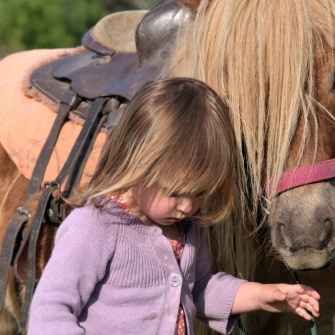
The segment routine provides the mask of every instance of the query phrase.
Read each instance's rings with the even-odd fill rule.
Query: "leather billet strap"
[[[61,129],[65,121],[67,120],[70,110],[75,107],[78,102],[77,97],[72,91],[72,95],[69,91],[64,97],[64,101],[60,106],[57,116],[46,141],[42,149],[35,166],[32,177],[29,183],[28,189],[23,207],[18,208],[16,215],[10,223],[6,231],[3,242],[0,255],[0,310],[2,310],[4,304],[8,279],[9,271],[16,247],[16,241],[25,223],[29,220],[30,216],[26,208],[27,202],[31,196],[40,190],[42,180],[53,149]]]
[[[6,292],[8,281],[9,272],[13,255],[15,251],[16,244],[16,240],[19,235],[22,228],[25,223],[29,218],[29,213],[25,211],[20,208],[20,209],[14,218],[10,223],[6,231],[3,242],[1,250],[0,259],[0,274],[1,272],[0,281],[0,310],[2,309],[4,304]]]
[[[72,91],[67,91],[63,96],[62,101],[50,134],[47,139],[40,153],[33,172],[29,185],[28,191],[28,195],[34,194],[40,190],[42,180],[48,163],[62,127],[68,117],[70,110],[76,107],[79,103],[79,99],[77,95]]]
[[[102,114],[104,106],[108,98],[105,97],[96,99],[93,103],[92,108],[70,153],[63,167],[55,181],[49,182],[43,192],[35,215],[32,221],[30,235],[29,235],[28,258],[28,272],[26,290],[23,305],[21,310],[20,325],[24,330],[26,327],[29,314],[29,310],[36,283],[35,274],[35,259],[38,237],[42,224],[45,220],[45,214],[54,192],[59,192],[60,186],[69,175],[75,166],[79,166],[81,164],[80,160],[85,160],[87,154],[83,154],[91,146],[92,139],[94,139],[100,130]]]
[[[80,156],[73,167],[71,172],[67,180],[66,186],[64,191],[67,197],[71,196],[74,189],[75,189],[79,186],[80,180],[82,176],[84,168],[91,152],[97,136],[107,118],[107,114],[103,114],[100,119],[96,127],[96,130],[91,137],[84,149],[80,151]],[[92,107],[94,109],[94,103]]]

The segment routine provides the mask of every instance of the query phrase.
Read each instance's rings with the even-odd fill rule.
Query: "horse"
[[[168,50],[158,48],[165,63],[151,77],[186,76],[198,78],[216,90],[229,109],[235,132],[238,154],[236,208],[230,220],[218,226],[208,228],[208,239],[212,255],[214,269],[230,272],[241,278],[263,282],[300,282],[316,288],[321,294],[321,316],[315,321],[319,334],[333,334],[335,302],[333,284],[335,275],[334,268],[334,177],[332,173],[335,153],[333,142],[335,109],[334,82],[334,48],[335,4],[330,0],[274,0],[178,0],[179,4],[169,1],[147,13],[131,18],[134,27],[140,27],[144,18],[162,11],[165,6],[181,7],[174,12],[174,19],[182,13],[178,30]],[[2,63],[8,74],[1,84],[3,113],[7,118],[0,132],[1,218],[0,240],[3,246],[8,223],[18,207],[25,203],[25,195],[38,153],[38,142],[44,142],[55,118],[50,101],[46,104],[45,94],[27,93],[32,86],[26,74],[41,65],[35,63],[47,64],[53,59],[67,59],[83,52],[82,48],[67,50],[38,50],[11,56]],[[311,324],[291,314],[271,314],[256,312],[241,316],[243,331],[248,334],[300,335],[311,334]],[[18,294],[12,267],[9,276],[5,306],[1,314],[1,329],[7,329],[10,335],[17,330],[22,295]],[[6,129],[11,120],[21,120],[21,124],[32,122],[20,108],[13,109],[14,100],[37,118],[45,120],[45,130],[31,126],[32,132],[27,145],[12,152],[8,142],[20,140]],[[61,135],[43,180],[54,180],[69,152],[70,132],[79,132],[78,117],[66,121],[67,128]],[[131,46],[120,43],[114,47],[122,53],[138,53],[143,65],[155,53],[154,38],[152,33],[151,38]],[[92,151],[98,154],[108,130],[99,134],[101,140]],[[90,165],[82,176],[89,176],[97,157],[92,157],[87,160]],[[213,333],[199,324],[198,334]],[[105,48],[111,42],[109,37],[99,42]],[[121,101],[127,101],[138,88],[136,87]],[[26,75],[25,96],[20,85]],[[82,81],[83,90],[88,90],[89,81]],[[52,241],[43,243],[44,248],[52,248]],[[97,31],[103,31],[106,26],[97,24]],[[88,77],[100,82],[91,71]],[[40,264],[41,272],[47,259],[43,259],[44,264]],[[134,81],[139,82],[142,77],[135,77]]]
[[[237,271],[241,271],[245,278],[261,281],[284,280],[309,284],[321,292],[321,316],[317,323],[320,334],[334,333],[334,289],[332,284],[334,277],[334,235],[333,231],[334,219],[334,175],[325,176],[320,170],[330,172],[334,156],[334,50],[335,6],[332,1],[203,1],[185,1],[184,6],[191,2],[197,10],[193,25],[176,50],[176,56],[171,58],[170,73],[195,77],[204,81],[216,90],[230,108],[240,155],[240,168],[239,184],[242,191],[241,206],[235,223],[243,222],[248,229],[236,232]],[[264,317],[252,315],[247,322],[247,328],[254,334],[306,334],[310,332],[307,324],[290,316],[267,315],[268,322],[267,326]],[[219,237],[218,246],[228,227],[220,226],[221,234],[214,229],[211,238]]]

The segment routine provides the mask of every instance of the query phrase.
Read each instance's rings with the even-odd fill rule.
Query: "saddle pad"
[[[52,60],[78,52],[78,48],[72,48],[70,49],[48,49],[25,51],[13,54],[6,57],[0,61],[0,142],[9,155],[20,172],[27,178],[31,178],[35,163],[48,135],[57,114],[46,103],[39,101],[28,96],[25,93],[27,81],[32,71],[39,66]],[[49,163],[43,181],[47,181],[54,180],[58,175],[82,127],[69,119],[65,124],[62,129]],[[87,182],[94,169],[106,136],[104,133],[100,133],[97,138],[87,164],[83,175],[82,182]]]

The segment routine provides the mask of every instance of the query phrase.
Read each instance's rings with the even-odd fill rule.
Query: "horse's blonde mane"
[[[335,25],[335,1],[329,0],[202,0],[194,19],[188,28],[184,39],[180,38],[168,69],[168,75],[190,76],[202,80],[214,88],[229,106],[240,156],[240,194],[237,202],[243,203],[239,211],[244,214],[244,218],[256,226],[258,205],[263,202],[263,215],[267,210],[266,202],[262,201],[264,177],[278,177],[284,169],[299,117],[304,116],[302,145],[295,161],[298,166],[307,143],[306,139],[309,130],[307,120],[316,120],[315,113],[316,103],[312,97],[315,93],[314,66],[316,52],[326,44],[333,48]],[[248,207],[250,215],[246,216],[245,207]],[[317,132],[317,123],[312,128]]]

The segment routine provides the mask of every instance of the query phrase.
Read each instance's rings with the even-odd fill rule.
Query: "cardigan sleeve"
[[[77,318],[83,307],[87,302],[97,283],[104,277],[108,263],[113,256],[117,238],[119,225],[113,223],[107,213],[103,212],[92,206],[86,206],[75,210],[64,220],[57,232],[55,246],[36,289],[31,306],[28,331],[28,335],[42,335],[46,334],[61,335],[84,335],[86,331],[78,325]]]
[[[211,269],[211,262],[208,247],[206,241],[205,234],[201,228],[199,240],[200,238],[196,268],[196,279],[193,291],[194,302],[197,310],[197,317],[211,328],[222,334],[230,334],[234,327],[239,317],[238,315],[232,315],[231,312],[235,296],[241,284],[247,281],[235,277],[224,272],[212,274]]]

